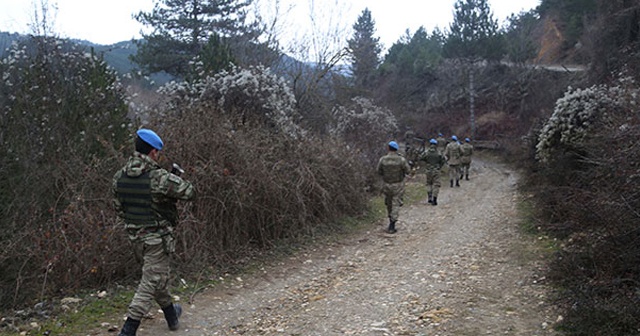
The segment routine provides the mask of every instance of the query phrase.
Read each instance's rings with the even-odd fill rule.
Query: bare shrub
[[[541,135],[541,142],[548,134],[555,134],[556,146],[538,146],[552,153],[534,176],[537,185],[539,205],[545,220],[542,227],[566,240],[551,267],[550,276],[563,290],[561,298],[567,309],[566,319],[562,326],[574,334],[605,335],[635,335],[640,325],[637,297],[640,275],[636,260],[640,257],[638,221],[640,217],[640,193],[637,187],[640,182],[640,170],[636,159],[640,153],[640,148],[635,141],[640,135],[640,119],[636,111],[638,104],[638,85],[627,77],[623,77],[615,86],[598,86],[586,91],[575,92],[562,99],[573,97],[571,102],[559,103],[556,107],[555,120],[550,122],[555,125],[562,121],[566,125],[557,128],[558,132],[550,132],[547,126]],[[598,118],[591,117],[593,113],[601,113]]]
[[[330,126],[329,132],[334,136],[342,139],[355,150],[360,152],[366,162],[367,162],[373,167],[379,158],[380,154],[384,152],[386,142],[393,139],[398,130],[397,120],[390,110],[376,105],[369,99],[362,97],[356,97],[351,100],[351,104],[347,106],[336,106],[333,111],[333,116],[336,124]]]
[[[193,84],[175,83],[162,90],[168,95],[166,109],[158,112],[164,118],[158,121],[172,161],[177,161],[187,169],[186,178],[195,182],[198,193],[197,201],[183,210],[183,220],[178,231],[181,244],[178,250],[185,271],[226,263],[257,248],[268,248],[286,240],[296,241],[337,227],[336,219],[345,215],[360,215],[366,204],[364,173],[369,169],[364,163],[348,159],[351,155],[343,144],[334,140],[312,137],[297,127],[293,120],[296,114],[292,98],[283,82],[262,69],[253,68],[248,70],[239,69]]]
[[[104,253],[122,244],[117,238],[113,238],[107,199],[104,192],[117,160],[117,149],[128,138],[128,125],[124,95],[116,76],[98,56],[56,38],[34,38],[23,44],[13,46],[9,56],[0,63],[3,78],[0,84],[0,100],[3,106],[0,124],[0,229],[4,233],[0,237],[0,285],[4,290],[0,291],[0,308],[26,303],[33,299],[46,299],[53,293],[64,293],[89,284],[102,284],[111,279],[118,273],[113,266],[119,254],[117,249],[106,257]]]

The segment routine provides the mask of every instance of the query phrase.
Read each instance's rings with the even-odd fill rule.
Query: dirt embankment
[[[549,301],[549,290],[544,281],[544,266],[534,238],[521,235],[518,230],[517,189],[518,178],[515,172],[503,165],[477,159],[472,163],[471,181],[462,181],[460,188],[450,188],[444,179],[438,206],[421,203],[402,208],[398,234],[389,235],[382,232],[385,223],[378,223],[365,232],[357,233],[329,246],[321,246],[283,262],[263,268],[253,279],[227,279],[224,286],[201,293],[193,305],[185,307],[180,331],[169,333],[161,314],[154,311],[155,318],[144,320],[138,335],[391,335],[556,335],[551,326],[559,318]],[[411,183],[421,183],[423,175],[411,178]]]

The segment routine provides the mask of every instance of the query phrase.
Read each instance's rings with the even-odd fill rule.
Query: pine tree
[[[375,31],[375,23],[368,8],[365,8],[353,26],[354,32],[353,37],[348,40],[348,51],[351,61],[351,69],[356,90],[370,90],[374,85],[376,71],[380,62],[381,47],[379,42],[379,38],[374,37]]]
[[[233,44],[255,41],[260,33],[256,23],[247,23],[247,10],[253,0],[156,0],[154,8],[151,12],[141,12],[135,15],[135,19],[144,25],[153,28],[152,34],[143,34],[143,39],[138,42],[138,53],[132,57],[133,61],[139,64],[146,72],[151,73],[162,71],[184,78],[192,69],[191,62],[197,59],[206,69],[217,70],[228,67],[235,59],[231,53]],[[210,49],[217,45],[221,50],[214,52]]]
[[[420,104],[419,99],[424,96],[423,93],[426,88],[435,78],[435,70],[442,60],[442,33],[436,28],[431,34],[427,33],[424,27],[419,27],[412,36],[407,29],[406,34],[391,46],[380,68],[381,79],[385,84],[385,88],[380,92],[380,96],[390,97],[391,100],[401,102],[408,105],[412,104]]]
[[[446,55],[453,58],[462,58],[470,60],[473,62],[480,60],[496,60],[502,57],[504,48],[499,30],[498,23],[494,18],[489,6],[487,0],[457,0],[455,4],[454,18],[449,28],[449,33],[446,39],[444,49]]]
[[[478,61],[487,60],[498,60],[504,55],[504,47],[503,38],[499,31],[497,22],[494,18],[487,0],[457,0],[455,4],[454,19],[450,26],[450,30],[444,45],[444,53],[449,57],[463,60],[467,67],[469,79],[469,98],[471,135],[475,137],[475,91],[474,66]]]

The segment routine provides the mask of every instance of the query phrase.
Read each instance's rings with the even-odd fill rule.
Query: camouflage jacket
[[[423,153],[422,154],[419,159],[421,163],[424,162],[424,166],[427,171],[439,171],[445,163],[445,159],[443,155],[437,150],[436,146],[430,146],[428,150]]]
[[[192,184],[178,176],[173,174],[162,168],[148,156],[135,151],[125,166],[114,175],[112,183],[113,203],[119,217],[123,222],[131,240],[140,240],[153,244],[160,243],[163,237],[172,234],[177,221],[177,211],[176,204],[177,200],[192,200],[195,196],[195,190]],[[119,181],[138,179],[148,179],[150,196],[145,196],[151,200],[152,215],[154,219],[152,223],[140,224],[127,219],[127,212],[126,203],[123,188]]]
[[[384,183],[398,183],[403,181],[405,176],[409,174],[411,169],[406,159],[395,152],[391,152],[383,157],[379,160],[377,167],[378,174],[382,176]]]
[[[471,157],[473,153],[473,147],[470,143],[465,143],[461,145],[460,146],[462,156],[461,161],[463,163],[470,163],[471,161]]]
[[[442,137],[439,137],[435,140],[439,143],[437,143],[437,148],[439,152],[443,153],[447,144],[447,143],[446,139]]]
[[[458,165],[461,163],[461,159],[462,153],[460,147],[460,146],[457,142],[453,141],[448,144],[447,145],[444,152],[444,156],[445,156],[449,165]]]

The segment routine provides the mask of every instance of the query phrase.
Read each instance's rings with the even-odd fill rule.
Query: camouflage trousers
[[[462,162],[460,168],[460,178],[462,178],[463,176],[467,176],[469,175],[470,163],[472,162],[468,161],[470,162]]]
[[[404,182],[397,183],[385,183],[382,190],[384,195],[388,216],[391,221],[397,221],[399,216],[399,210],[403,203],[403,199],[405,187],[404,186]]]
[[[433,196],[433,197],[437,197],[438,196],[441,185],[440,176],[440,170],[428,170],[425,172],[426,178],[426,182],[427,192]]]
[[[132,242],[137,256],[141,257],[143,263],[142,270],[142,277],[128,310],[128,317],[137,320],[141,320],[150,310],[153,302],[159,304],[161,308],[169,305],[173,302],[168,290],[170,275],[170,271],[171,255],[166,246],[166,239],[160,239],[162,241],[153,245],[139,241]],[[172,240],[173,238],[167,237]]]
[[[460,166],[458,165],[449,165],[449,177],[450,181],[453,180],[458,181],[460,177]]]

